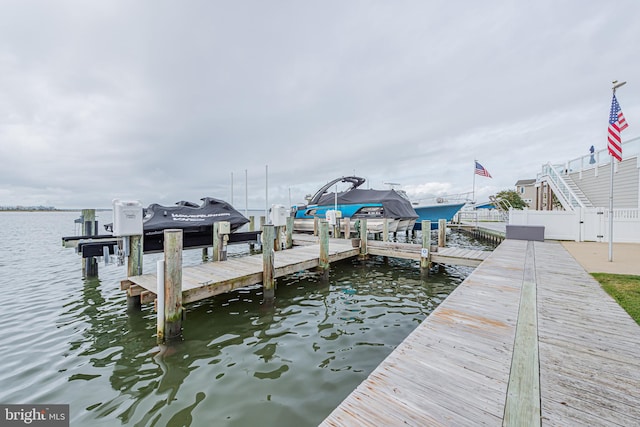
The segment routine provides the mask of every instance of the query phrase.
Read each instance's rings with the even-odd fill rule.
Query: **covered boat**
[[[294,218],[294,231],[313,231],[315,217],[326,219],[327,210],[335,210],[340,211],[343,218],[349,218],[353,221],[365,218],[367,219],[367,228],[369,232],[383,232],[384,218],[389,220],[389,232],[403,231],[412,229],[418,216],[410,201],[394,190],[384,190],[362,189],[358,188],[365,182],[364,178],[352,176],[335,179],[322,187],[316,193],[309,201],[308,205],[297,205],[292,207],[292,214]],[[327,192],[331,187],[340,182],[352,184],[350,188],[341,192]]]
[[[165,229],[180,229],[184,231],[183,239],[185,247],[207,247],[213,244],[213,224],[220,221],[228,221],[232,233],[250,221],[225,201],[209,197],[204,197],[201,205],[186,201],[181,201],[172,206],[165,206],[153,203],[143,210],[144,251],[161,251],[163,247],[163,234]],[[112,232],[112,224],[106,224],[105,230]]]

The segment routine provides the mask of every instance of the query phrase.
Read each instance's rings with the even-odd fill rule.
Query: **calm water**
[[[80,215],[76,212],[36,213],[4,213],[0,213],[0,289],[4,302],[0,316],[0,403],[70,403],[72,426],[184,426],[246,426],[263,425],[296,426],[317,425],[470,273],[471,269],[451,266],[422,280],[416,262],[374,258],[364,264],[352,260],[332,265],[329,282],[321,282],[314,273],[304,273],[279,281],[274,304],[263,304],[259,285],[187,306],[184,340],[166,347],[155,344],[155,314],[148,305],[139,312],[127,313],[125,293],[119,290],[119,281],[125,277],[125,267],[99,265],[99,278],[82,279],[79,255],[61,246],[61,236],[78,234],[72,221]],[[453,245],[489,248],[454,233],[451,237]],[[184,265],[201,263],[199,250],[185,252]],[[144,270],[151,273],[162,254],[145,256]],[[97,213],[100,223],[111,222],[111,212]],[[233,246],[229,252],[246,252],[244,246]]]

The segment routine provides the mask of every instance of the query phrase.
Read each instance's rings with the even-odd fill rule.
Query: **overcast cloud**
[[[397,182],[414,197],[472,191],[474,157],[487,168],[494,178],[476,177],[477,199],[514,186],[518,179],[534,178],[546,161],[557,163],[588,153],[588,147],[605,148],[612,79],[629,81],[617,96],[630,126],[623,134],[623,141],[640,135],[640,62],[635,45],[640,41],[640,1],[613,1],[314,1],[48,1],[3,0],[0,6],[0,205],[51,205],[61,208],[109,207],[113,198],[165,204],[211,196],[231,201],[231,177],[233,173],[235,207],[244,209],[246,169],[250,208],[264,208],[267,164],[269,203],[296,203],[333,178],[354,174],[366,177],[371,188],[385,188],[383,182]]]

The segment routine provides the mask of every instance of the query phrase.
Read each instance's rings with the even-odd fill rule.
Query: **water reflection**
[[[351,260],[333,264],[328,281],[323,281],[314,272],[302,272],[279,281],[275,299],[270,304],[263,301],[261,287],[255,286],[188,305],[183,340],[160,346],[155,343],[155,314],[148,305],[139,312],[127,313],[124,293],[113,291],[114,281],[103,283],[97,278],[84,278],[81,299],[67,303],[61,321],[82,331],[68,341],[68,354],[85,361],[68,370],[67,381],[93,392],[76,398],[82,405],[73,421],[81,425],[113,425],[115,419],[123,425],[148,426],[152,425],[199,426],[222,425],[316,425],[382,361],[469,273],[470,269],[445,268],[426,279],[421,276],[416,262],[374,257],[365,262]]]

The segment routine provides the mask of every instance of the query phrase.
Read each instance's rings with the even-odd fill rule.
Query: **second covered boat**
[[[326,218],[327,211],[334,210],[340,211],[342,217],[355,221],[359,219],[367,219],[367,228],[369,232],[383,232],[384,220],[388,219],[388,232],[402,232],[408,230],[412,230],[418,215],[407,198],[394,190],[384,190],[362,189],[358,188],[366,181],[363,177],[349,176],[335,179],[322,187],[312,196],[307,205],[297,205],[292,207],[292,214],[294,218],[294,230],[308,232],[314,231],[314,218]],[[351,184],[350,188],[341,192],[328,192],[331,187],[341,182]]]

